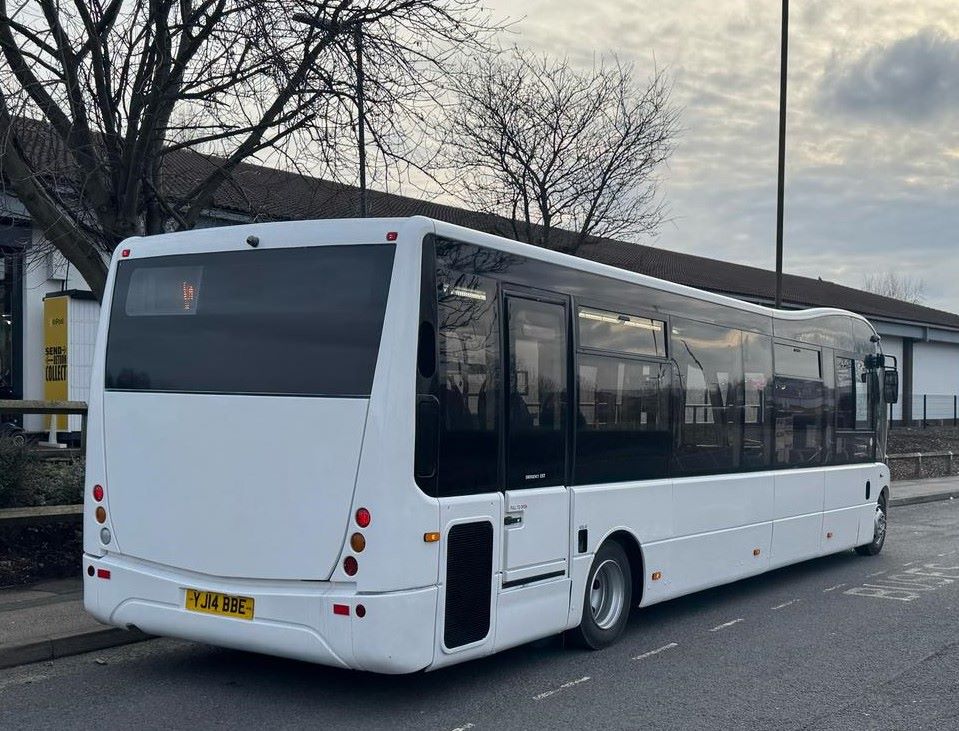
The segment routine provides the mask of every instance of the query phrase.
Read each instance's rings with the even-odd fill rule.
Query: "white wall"
[[[914,405],[914,416],[920,419],[922,415],[922,394],[928,394],[927,416],[932,419],[953,417],[953,408],[952,395],[959,394],[959,344],[916,342],[914,346],[914,371],[913,392],[917,395]]]

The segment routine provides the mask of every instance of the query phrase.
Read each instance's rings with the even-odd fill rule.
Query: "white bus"
[[[84,561],[86,609],[102,622],[152,633],[368,671],[400,673],[439,668],[565,631],[586,647],[603,648],[621,636],[630,610],[837,551],[879,552],[885,537],[889,473],[883,461],[886,403],[895,399],[896,379],[867,320],[839,310],[778,311],[421,217],[256,224],[129,239],[113,255],[99,329],[89,406]]]

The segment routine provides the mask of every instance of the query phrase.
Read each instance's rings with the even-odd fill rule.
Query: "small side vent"
[[[485,521],[455,525],[449,531],[447,543],[447,562],[444,643],[447,648],[460,647],[483,639],[489,633],[492,571],[493,528],[491,523]]]

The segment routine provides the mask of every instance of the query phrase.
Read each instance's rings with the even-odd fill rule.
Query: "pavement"
[[[21,587],[0,588],[0,668],[7,668],[25,664],[51,660],[149,639],[144,633],[101,625],[82,609],[82,581],[79,577],[45,582]],[[891,508],[920,503],[959,499],[959,477],[893,482],[891,488]]]

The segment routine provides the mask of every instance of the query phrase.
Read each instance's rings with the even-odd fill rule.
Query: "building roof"
[[[358,189],[352,186],[250,163],[240,164],[229,181],[221,185],[213,200],[213,208],[260,220],[276,220],[354,217],[358,210]],[[599,238],[580,246],[575,255],[665,280],[762,303],[771,303],[775,296],[775,273],[769,270],[622,241]],[[901,301],[820,279],[783,274],[783,301],[789,307],[841,307],[875,319],[939,327],[959,331],[959,314]],[[512,238],[512,225],[507,219],[422,199],[371,190],[368,194],[368,214],[375,217],[396,217],[420,215]],[[164,160],[164,188],[171,197],[183,196],[221,161],[188,149],[170,153]],[[59,141],[41,123],[23,119],[29,126],[30,155],[42,169],[56,170],[64,156]],[[574,233],[556,229],[550,245],[566,251],[574,242]]]

